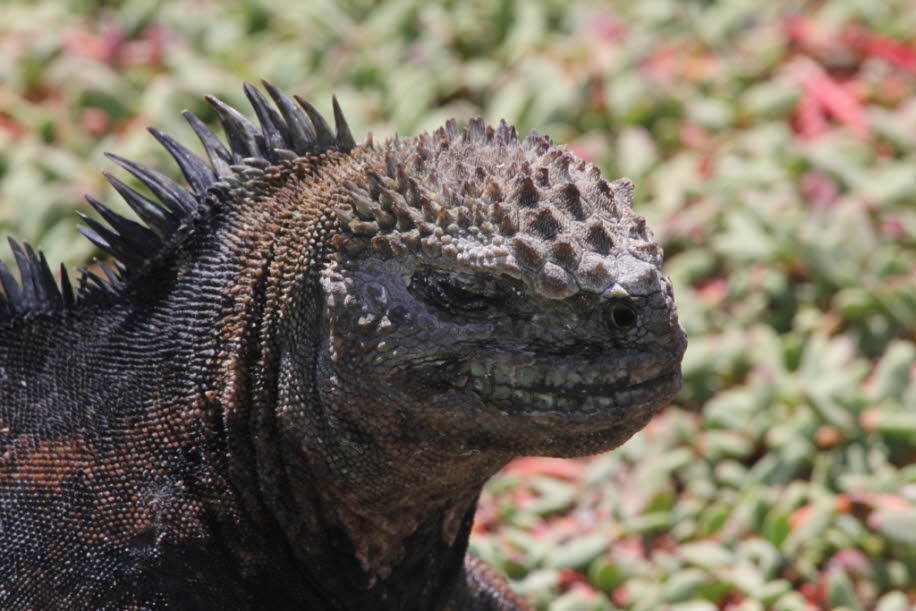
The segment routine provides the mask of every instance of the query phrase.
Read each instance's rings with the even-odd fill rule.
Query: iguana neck
[[[340,406],[321,405],[320,400],[311,404],[309,423],[294,424],[282,417],[274,419],[283,478],[261,476],[262,485],[275,486],[273,495],[265,488],[268,502],[279,504],[290,498],[293,505],[276,512],[292,549],[303,565],[318,567],[318,581],[330,594],[352,602],[355,594],[369,608],[408,608],[420,601],[418,608],[436,608],[443,604],[451,590],[458,585],[474,511],[482,484],[504,463],[504,459],[476,454],[462,456],[456,447],[401,437],[395,432],[383,437],[367,421],[363,424],[340,418]],[[280,411],[295,396],[301,396],[296,388],[286,387],[279,394]],[[326,568],[330,556],[342,564]],[[372,403],[362,406],[371,418]]]
[[[333,237],[336,216],[313,200],[333,198],[338,185],[360,169],[344,161],[303,182],[286,179],[283,187],[251,208],[254,215],[229,222],[237,240],[270,236],[270,242],[243,246],[247,254],[236,274],[236,302],[246,305],[229,312],[219,326],[227,339],[219,353],[218,398],[228,441],[229,473],[250,522],[252,545],[269,533],[279,534],[293,564],[297,564],[315,598],[332,607],[334,600],[361,598],[368,608],[407,608],[419,601],[427,607],[439,606],[459,580],[475,505],[482,484],[511,457],[505,453],[472,453],[432,431],[419,430],[408,418],[399,430],[388,430],[372,420],[374,413],[394,411],[397,406],[373,403],[374,389],[350,388],[368,399],[362,404],[334,405],[318,387],[333,375],[319,370],[318,352],[326,348],[328,332],[323,318],[323,299],[317,283],[327,241]],[[294,261],[283,254],[301,243],[310,243],[310,260]],[[295,205],[307,211],[301,215],[291,210]],[[249,560],[257,566],[256,552]]]

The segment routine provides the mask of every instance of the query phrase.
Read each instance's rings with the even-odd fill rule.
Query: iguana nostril
[[[637,315],[635,309],[629,304],[620,300],[609,303],[608,314],[610,325],[613,329],[620,329],[622,330],[629,329],[635,326],[637,322]]]

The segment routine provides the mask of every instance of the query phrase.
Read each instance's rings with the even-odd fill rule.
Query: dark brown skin
[[[124,268],[106,281],[89,280],[74,296],[50,283],[43,262],[21,251],[22,289],[0,268],[6,299],[0,302],[0,608],[521,609],[526,606],[491,569],[465,552],[477,498],[484,481],[516,455],[577,456],[614,448],[639,429],[678,390],[685,337],[678,324],[669,282],[660,274],[661,253],[632,207],[628,181],[605,182],[597,171],[544,138],[532,136],[520,143],[504,123],[494,130],[475,119],[463,131],[451,124],[433,135],[356,146],[335,105],[336,137],[307,102],[300,108],[267,84],[279,112],[248,87],[261,124],[257,129],[234,111],[213,100],[233,149],[229,151],[192,119],[210,160],[209,167],[157,133],[180,163],[194,191],[184,191],[121,160],[166,206],[152,210],[129,192],[125,195],[147,224],[139,229],[99,208],[111,226],[91,225],[87,235],[117,257]]]

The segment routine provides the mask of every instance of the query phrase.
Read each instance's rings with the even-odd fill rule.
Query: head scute
[[[608,183],[594,165],[577,159],[571,152],[534,131],[520,142],[514,129],[502,121],[495,128],[474,117],[463,129],[452,119],[433,133],[389,141],[382,148],[384,154],[367,157],[365,178],[353,180],[347,186],[349,197],[340,214],[344,225],[355,239],[344,241],[350,254],[372,251],[383,258],[393,252],[414,253],[448,267],[453,264],[487,267],[495,272],[527,277],[532,286],[550,299],[562,299],[582,290],[600,294],[613,283],[613,259],[635,246],[637,257],[654,264],[653,243],[646,237],[644,220],[632,211],[632,185],[626,178]]]
[[[109,264],[96,262],[101,275],[82,269],[75,289],[62,266],[59,284],[41,252],[10,239],[11,249],[19,271],[19,281],[10,269],[0,261],[0,323],[33,312],[64,310],[93,299],[117,297],[122,289],[149,264],[178,248],[197,218],[210,213],[209,197],[216,196],[232,182],[241,182],[261,176],[266,168],[309,155],[317,155],[330,150],[348,153],[357,146],[337,100],[333,97],[334,130],[311,103],[295,96],[295,101],[268,81],[261,81],[274,105],[254,86],[245,83],[244,91],[257,117],[257,125],[234,108],[211,96],[204,98],[214,109],[225,135],[225,143],[197,117],[188,111],[181,112],[202,144],[206,159],[195,154],[172,137],[154,128],[148,130],[175,160],[187,182],[188,188],[146,166],[113,154],[106,155],[146,186],[152,198],[140,193],[109,173],[102,173],[142,222],[123,217],[89,195],[87,200],[105,222],[80,214],[84,224],[78,227],[82,234],[115,260]],[[412,217],[401,193],[387,192],[373,215],[373,231],[408,228]],[[374,200],[382,196],[380,191],[373,194]]]

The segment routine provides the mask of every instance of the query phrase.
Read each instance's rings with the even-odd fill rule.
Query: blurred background
[[[916,607],[916,23],[913,1],[766,2],[661,0],[624,2],[515,0],[288,2],[0,0],[0,232],[39,244],[51,260],[83,265],[96,253],[74,228],[84,192],[118,203],[99,170],[117,171],[101,152],[114,151],[176,175],[177,171],[144,127],[153,124],[197,149],[195,137],[178,113],[183,107],[214,123],[201,94],[210,93],[250,113],[240,83],[263,78],[312,100],[326,113],[336,92],[358,139],[371,130],[376,139],[434,129],[448,117],[506,119],[525,133],[533,127],[599,165],[608,179],[626,175],[637,184],[637,205],[663,246],[690,344],[684,364],[685,386],[675,403],[619,451],[582,460],[520,459],[491,481],[481,501],[472,546],[542,610],[800,610],[829,609],[900,611]]]

